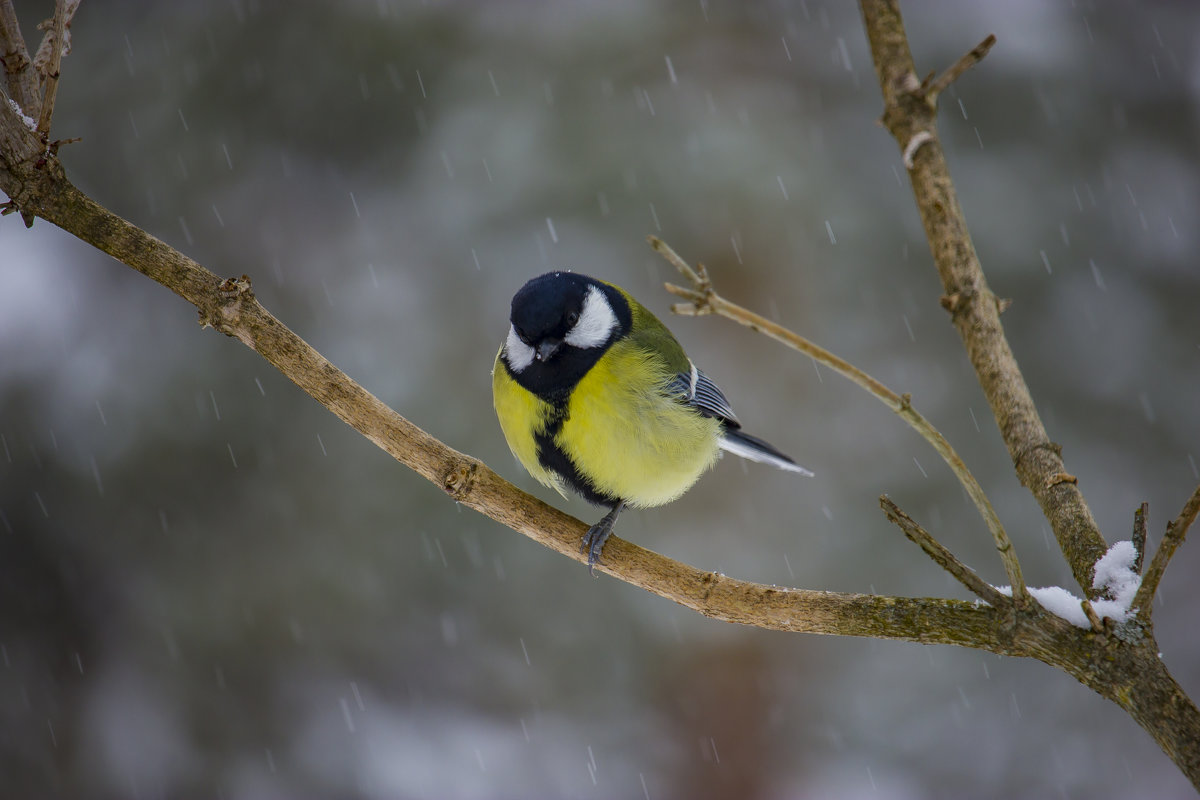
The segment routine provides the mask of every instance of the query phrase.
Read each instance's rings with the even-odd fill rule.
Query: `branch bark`
[[[1147,569],[1133,601],[1133,607],[1138,609],[1138,614],[1145,622],[1149,622],[1155,592],[1171,559],[1184,540],[1188,530],[1200,513],[1200,486],[1198,486],[1186,503],[1177,518],[1168,524],[1166,532]],[[1145,539],[1143,511],[1143,529],[1140,537],[1144,546]]]
[[[915,197],[945,294],[940,302],[949,311],[982,387],[1022,484],[1033,494],[1046,517],[1080,587],[1088,598],[1097,596],[1091,582],[1094,564],[1108,548],[1078,487],[1066,469],[1059,446],[1050,440],[1007,340],[1000,319],[1000,303],[987,284],[963,216],[937,134],[935,105],[918,79],[896,0],[862,0],[861,6],[885,108],[882,120],[903,151]]]
[[[1135,512],[1132,540],[1136,555],[1132,569],[1135,574],[1142,574],[1147,538],[1147,525],[1148,503],[1143,502]]]
[[[1104,668],[1098,661],[1079,673],[1065,666],[1077,679],[1124,708],[1155,740],[1195,785],[1200,789],[1200,712],[1166,670],[1154,641],[1148,602],[1162,571],[1200,509],[1199,488],[1164,538],[1134,602],[1140,605],[1137,619],[1109,632],[1087,600],[1098,595],[1092,580],[1095,563],[1108,549],[1073,476],[1065,468],[1060,447],[1049,439],[998,319],[1004,305],[989,289],[964,220],[937,134],[935,96],[981,57],[991,45],[991,36],[938,79],[922,83],[917,78],[897,0],[859,0],[885,107],[882,122],[899,144],[945,294],[941,299],[962,339],[1020,479],[1038,501],[1085,596],[1085,611],[1115,672],[1097,681]]]
[[[0,58],[3,62],[6,94],[28,114],[34,109],[38,109],[40,105],[36,73],[29,67],[31,61],[19,23],[11,0],[0,0],[0,44],[3,48],[3,54]]]
[[[49,22],[40,47],[33,60],[33,65],[41,74],[43,92],[37,128],[44,141],[49,141],[49,131],[54,108],[61,66],[62,57],[69,46],[69,24],[79,4],[79,0],[61,0],[56,2],[55,13]]]
[[[1002,609],[1008,601],[996,588],[982,580],[972,569],[964,564],[947,548],[939,542],[889,498],[885,495],[880,498],[880,503],[890,521],[894,523],[936,563],[952,575],[969,590],[991,606]]]

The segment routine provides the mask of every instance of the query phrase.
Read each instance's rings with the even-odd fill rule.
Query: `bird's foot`
[[[624,503],[619,503],[597,523],[590,528],[584,536],[581,543],[580,554],[587,552],[589,572],[594,576],[594,569],[599,560],[604,545],[611,534],[617,518],[620,512],[624,507]]]

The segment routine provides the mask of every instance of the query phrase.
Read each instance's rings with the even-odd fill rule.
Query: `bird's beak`
[[[557,352],[563,342],[558,339],[548,338],[539,343],[535,349],[535,357],[538,362],[546,362]]]

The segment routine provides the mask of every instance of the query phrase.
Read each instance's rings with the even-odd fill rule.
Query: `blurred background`
[[[30,231],[14,215],[0,222],[0,765],[12,796],[474,798],[1181,797],[1193,790],[1151,739],[1115,706],[1045,665],[961,649],[775,633],[717,623],[580,566],[454,503],[337,420],[238,342],[199,328],[194,310],[173,294],[40,220]],[[514,290],[536,273],[566,267],[618,282],[665,319],[748,425],[818,474],[807,480],[727,458],[679,503],[622,517],[618,535],[686,562],[744,579],[826,590],[962,597],[964,591],[883,518],[876,498],[885,492],[994,584],[1005,580],[983,524],[946,467],[899,419],[845,380],[724,319],[669,317],[671,269],[644,243],[651,232],[709,268],[722,294],[788,325],[905,393],[950,439],[986,488],[1014,540],[1030,584],[1074,587],[1044,519],[1016,477],[947,313],[895,144],[876,122],[882,106],[856,5],[844,2],[296,2],[223,0],[162,3],[84,2],[64,66],[53,135],[84,138],[61,153],[71,179],[100,202],[227,277],[248,273],[263,304],[346,372],[420,426],[588,522],[599,512],[538,488],[509,455],[491,408],[489,372]],[[1110,542],[1129,537],[1136,504],[1149,500],[1152,545],[1200,479],[1200,267],[1200,5],[947,1],[903,4],[919,70],[942,69],[992,32],[995,50],[942,98],[941,133],[981,259],[996,293],[1014,300],[1003,321],[1044,418]],[[1182,549],[1161,587],[1155,621],[1165,661],[1194,699],[1200,699],[1200,545]],[[32,48],[51,2],[16,2]]]

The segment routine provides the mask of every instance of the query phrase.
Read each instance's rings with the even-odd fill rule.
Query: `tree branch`
[[[1135,574],[1141,575],[1143,567],[1145,550],[1147,541],[1147,525],[1148,503],[1143,501],[1135,512],[1134,526],[1131,540],[1136,554],[1132,569]]]
[[[1034,495],[1049,523],[1077,581],[1087,597],[1097,596],[1091,582],[1094,564],[1108,549],[1076,482],[1062,478],[1068,475],[1059,446],[1050,440],[1005,335],[1000,319],[999,301],[988,287],[964,219],[937,134],[935,109],[918,79],[896,0],[861,0],[861,7],[885,107],[883,123],[896,140],[905,156],[915,198],[945,293],[941,303],[949,311],[986,396],[1020,480]],[[919,136],[920,149],[908,150]]]
[[[979,63],[987,54],[996,42],[996,37],[990,33],[981,43],[964,55],[940,75],[935,78],[931,74],[929,79],[922,84],[921,89],[925,96],[927,102],[932,106],[936,106],[938,96],[971,67]]]
[[[31,61],[11,0],[0,0],[0,44],[3,54],[0,58],[3,62],[6,92],[9,98],[18,104],[25,114],[31,116],[35,116],[40,106],[36,74],[30,67]]]
[[[751,311],[729,301],[717,294],[703,265],[699,265],[695,270],[659,237],[651,236],[647,238],[653,248],[693,283],[692,289],[666,284],[667,291],[691,302],[672,306],[673,312],[688,315],[714,313],[740,323],[794,349],[847,378],[874,396],[890,408],[931,444],[957,477],[976,506],[990,531],[1010,584],[1014,587],[1014,602],[1021,608],[1026,608],[1032,601],[1022,576],[1021,569],[1010,539],[981,486],[943,435],[911,405],[911,396],[898,394],[868,374],[805,338]]]
[[[54,108],[62,57],[69,48],[69,36],[68,27],[81,0],[57,0],[53,17],[48,24],[39,49],[33,60],[34,67],[40,75],[44,89],[38,119],[37,130],[48,144],[51,119]]]
[[[976,572],[961,562],[950,551],[897,506],[888,496],[884,495],[880,497],[880,503],[890,521],[898,525],[909,539],[920,546],[925,553],[936,563],[952,575],[969,590],[991,606],[1000,609],[1008,607],[1012,601],[991,585],[981,579]]]
[[[1178,548],[1183,542],[1190,527],[1200,513],[1200,486],[1198,486],[1186,503],[1177,518],[1168,524],[1166,532],[1147,569],[1132,603],[1132,607],[1138,609],[1138,617],[1148,624],[1154,595],[1169,563]]]
[[[1085,597],[1080,602],[1081,607],[1091,626],[1092,630],[1099,633],[1104,631],[1103,623],[1089,599]]]
[[[1036,498],[1084,595],[1084,610],[1096,641],[1108,641],[1101,659],[1112,659],[1106,668],[1095,662],[1073,675],[1125,709],[1155,740],[1195,785],[1200,789],[1200,712],[1169,674],[1160,658],[1149,622],[1149,600],[1160,575],[1200,507],[1200,488],[1167,532],[1173,543],[1163,542],[1140,588],[1139,618],[1130,628],[1109,634],[1089,601],[1099,593],[1093,585],[1094,564],[1108,550],[1074,477],[1065,469],[1060,447],[1049,439],[998,319],[1005,305],[989,290],[966,225],[936,132],[936,92],[944,82],[919,83],[896,0],[859,0],[885,107],[882,121],[899,145],[945,293],[941,300],[960,335],[1020,479]],[[978,48],[959,63],[968,66],[983,55]],[[1113,680],[1097,680],[1097,673],[1110,669]]]

